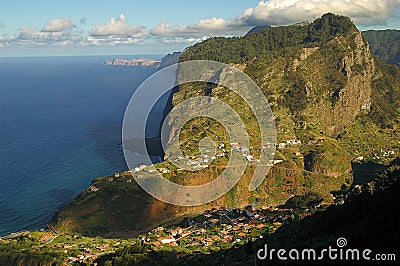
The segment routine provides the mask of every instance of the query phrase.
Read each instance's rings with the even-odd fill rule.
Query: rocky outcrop
[[[141,58],[137,59],[119,59],[107,60],[104,64],[104,65],[123,66],[132,66],[151,67],[159,67],[161,62],[155,59],[147,58]]]
[[[370,109],[371,99],[371,88],[373,77],[375,73],[375,64],[367,43],[363,41],[360,31],[348,36],[339,37],[334,39],[319,49],[318,48],[303,50],[300,56],[300,60],[295,61],[294,64],[296,71],[304,65],[302,76],[306,82],[307,97],[309,101],[307,108],[303,112],[304,116],[313,118],[308,122],[317,124],[321,131],[325,132],[331,136],[335,136],[341,132],[345,127],[354,123],[356,116],[362,113],[368,113]],[[324,54],[335,50],[340,50],[340,54],[331,53],[331,59],[323,58]],[[325,84],[321,84],[321,80],[324,76],[331,75],[326,78],[333,80],[327,80]],[[328,64],[335,59],[337,65],[337,69]],[[318,79],[313,75],[321,75]],[[310,71],[304,73],[305,69]]]
[[[366,113],[370,110],[371,98],[371,88],[372,78],[375,72],[375,65],[367,43],[363,41],[361,33],[356,33],[350,41],[350,46],[355,45],[357,49],[349,50],[347,54],[342,61],[343,67],[342,71],[346,73],[347,80],[346,85],[339,93],[337,100],[337,102],[334,107],[332,117],[332,124],[328,130],[332,135],[336,135],[343,130],[346,125],[354,123],[355,117],[362,112]]]

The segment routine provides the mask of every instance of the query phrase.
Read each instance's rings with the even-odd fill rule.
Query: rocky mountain
[[[131,177],[130,173],[123,173],[119,178],[107,177],[96,178],[93,182],[99,189],[95,192],[84,191],[56,214],[49,226],[55,230],[72,230],[88,235],[117,236],[131,236],[141,231],[149,230],[160,224],[172,222],[187,215],[197,213],[208,208],[223,206],[233,206],[242,207],[253,203],[258,206],[266,206],[282,204],[295,195],[314,193],[320,195],[326,204],[333,201],[331,191],[340,189],[342,185],[348,186],[364,169],[364,163],[386,164],[393,158],[399,155],[399,143],[400,69],[395,67],[373,58],[368,43],[348,17],[327,14],[308,24],[266,28],[244,37],[224,38],[212,38],[186,48],[180,56],[180,61],[205,59],[223,62],[242,70],[257,83],[268,100],[275,117],[278,147],[275,153],[276,164],[272,167],[263,183],[254,191],[248,191],[248,184],[255,170],[256,160],[247,167],[244,174],[235,187],[222,197],[206,205],[194,207],[177,207],[157,200],[148,195],[134,182],[127,182]],[[172,107],[191,97],[203,95],[213,96],[229,104],[241,117],[250,136],[251,154],[255,159],[259,156],[260,130],[249,107],[235,94],[223,87],[211,84],[189,83],[181,86],[171,97]],[[179,136],[172,134],[171,139],[179,137],[181,147],[185,155],[195,160],[199,155],[198,142],[205,137],[212,137],[218,145],[223,143],[229,152],[230,145],[228,136],[220,124],[210,119],[201,118],[191,120],[181,131]],[[164,162],[154,166],[165,171],[164,177],[176,183],[188,185],[196,185],[208,182],[221,173],[229,157],[228,152],[208,167],[198,172],[182,171],[170,163],[167,155]],[[222,79],[226,72],[211,73],[216,79]],[[368,173],[373,175],[376,169],[369,169]],[[173,128],[174,121],[168,121]]]

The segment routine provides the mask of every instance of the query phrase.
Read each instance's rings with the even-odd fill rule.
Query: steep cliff
[[[370,52],[369,45],[348,18],[328,14],[310,24],[284,27],[268,28],[242,38],[223,41],[224,46],[215,46],[212,39],[186,49],[181,57],[181,61],[197,59],[207,59],[214,60],[220,58],[225,63],[235,64],[240,63],[244,65],[244,70],[261,88],[269,99],[271,105],[278,105],[278,109],[288,108],[292,116],[299,116],[297,123],[308,124],[330,136],[335,136],[346,126],[353,124],[356,116],[362,112],[368,113],[371,100],[371,85],[375,71],[375,64]],[[232,55],[227,51],[238,50]]]

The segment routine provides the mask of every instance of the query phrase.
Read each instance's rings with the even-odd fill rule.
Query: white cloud
[[[198,23],[194,24],[192,28],[196,29],[211,30],[209,31],[218,30],[227,26],[227,21],[225,20],[226,19],[213,17],[209,19],[200,20]]]
[[[341,15],[349,16],[356,24],[366,26],[384,24],[389,18],[400,18],[400,0],[270,0],[268,1],[260,1],[256,7],[246,9],[243,13],[238,16],[231,19],[216,18],[215,17],[198,21],[197,23],[181,26],[171,26],[168,22],[164,21],[148,32],[153,36],[166,37],[170,36],[191,37],[223,35],[225,36],[234,35],[240,35],[246,32],[250,27],[260,25],[284,25],[306,21],[311,21],[329,12]]]
[[[154,36],[173,36],[188,37],[211,36],[221,35],[238,34],[244,33],[248,27],[243,27],[240,25],[234,25],[230,22],[222,18],[211,17],[213,18],[201,20],[196,23],[188,25],[182,26],[171,26],[168,22],[164,21],[148,32]]]
[[[366,26],[371,25],[379,25],[384,24],[387,19],[399,17],[400,0],[271,0],[267,1],[260,1],[256,7],[247,9],[239,16],[231,20],[232,24],[253,26],[258,25],[282,25],[305,21],[309,21],[328,12],[348,16],[357,24]]]
[[[125,17],[122,13],[118,18],[112,18],[109,22],[105,24],[97,25],[91,29],[90,34],[92,36],[101,36],[118,35],[122,35],[134,37],[142,37],[145,35],[144,26],[140,25],[128,25]]]
[[[178,44],[187,45],[214,36],[227,36],[242,35],[255,25],[283,25],[312,20],[328,12],[349,16],[358,26],[376,26],[384,24],[388,21],[400,21],[400,0],[270,0],[268,1],[261,1],[254,7],[248,8],[239,15],[230,19],[215,17],[207,18],[188,25],[171,25],[165,20],[152,29],[147,31],[143,25],[128,24],[126,17],[122,14],[116,18],[112,18],[105,24],[94,25],[89,32],[84,32],[83,28],[78,28],[72,21],[70,17],[58,18],[48,21],[42,28],[30,27],[22,27],[19,33],[9,37],[4,35],[0,39],[0,46],[4,47],[13,46],[38,46],[45,45],[66,46],[70,45],[93,46],[138,45],[153,43],[162,44]],[[83,16],[79,21],[81,25],[86,24],[86,20]],[[0,21],[0,28],[5,27]]]
[[[43,32],[57,32],[70,31],[74,28],[76,27],[72,22],[70,17],[65,17],[67,18],[63,19],[60,18],[52,20],[46,23],[41,30]]]
[[[105,24],[97,25],[92,28],[88,37],[83,45],[103,46],[122,45],[140,44],[143,39],[148,36],[148,32],[146,31],[144,26],[140,25],[128,25],[126,18],[122,13],[118,18],[111,18],[109,22]]]
[[[88,36],[88,38],[84,41],[86,42],[81,42],[81,45],[86,46],[86,45],[99,46],[108,46],[125,45],[140,44],[142,41],[142,39],[134,38],[133,37],[121,36],[110,35],[108,36]]]
[[[154,28],[151,31],[150,29],[150,34],[155,35],[169,35],[173,34],[174,30],[167,21],[163,21]],[[175,30],[176,32],[176,29]]]
[[[18,35],[17,39],[24,40],[29,40],[34,38],[35,33],[39,32],[38,31],[36,27],[23,27],[19,29],[20,31],[19,35]]]
[[[209,37],[206,36],[204,36],[200,38],[188,37],[162,37],[161,40],[164,44],[184,44],[188,45],[205,40]]]
[[[22,47],[29,46],[43,46],[47,45],[62,46],[67,46],[72,45],[78,43],[83,39],[82,35],[74,32],[75,26],[69,17],[64,18],[66,19],[56,19],[48,21],[40,30],[36,27],[23,27],[19,29],[19,34],[14,35],[10,37],[1,39],[2,45],[3,47],[10,46]]]

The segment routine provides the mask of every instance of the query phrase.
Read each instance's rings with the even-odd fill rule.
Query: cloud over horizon
[[[156,36],[188,36],[217,35],[242,34],[251,27],[259,25],[272,25],[270,26],[285,25],[307,21],[311,21],[329,12],[350,17],[356,24],[364,26],[383,25],[389,19],[400,19],[400,0],[334,0],[330,1],[326,0],[270,0],[268,1],[260,1],[256,7],[247,9],[240,15],[229,20],[213,17],[209,19],[201,20],[193,24],[182,26],[172,26],[166,21],[162,22],[149,32]]]
[[[145,31],[144,32],[145,27],[141,25],[128,25],[125,15],[121,13],[119,17],[117,18],[111,18],[109,22],[105,24],[97,25],[91,29],[90,34],[92,36],[96,36],[123,35],[135,37],[140,37],[144,35]]]
[[[149,31],[150,34],[154,36],[170,36],[191,37],[209,35],[209,36],[218,35],[225,35],[243,33],[243,31],[248,29],[248,26],[234,25],[231,22],[221,18],[212,17],[212,18],[201,20],[196,23],[188,25],[180,26],[171,26],[167,21],[163,21],[154,28]]]
[[[248,8],[237,16],[229,19],[218,17],[205,18],[194,23],[186,25],[172,25],[167,21],[162,21],[151,30],[140,24],[129,24],[123,12],[117,18],[111,17],[106,23],[94,25],[89,30],[84,31],[81,27],[86,24],[86,18],[82,17],[78,22],[82,26],[76,26],[70,17],[51,19],[41,28],[31,26],[21,27],[18,34],[11,36],[3,35],[0,39],[0,47],[43,46],[47,45],[62,46],[72,45],[85,46],[103,46],[155,44],[191,44],[213,36],[233,36],[242,35],[248,31],[251,27],[259,25],[284,25],[313,20],[328,12],[348,16],[359,26],[370,26],[385,25],[389,19],[400,21],[400,0],[271,0],[267,1],[261,1],[254,7]],[[5,27],[0,21],[0,28]]]
[[[62,46],[66,46],[75,44],[81,41],[83,37],[81,34],[73,32],[76,27],[72,22],[70,16],[65,18],[58,18],[48,21],[40,30],[34,26],[28,26],[19,28],[19,33],[7,38],[7,36],[3,37],[0,41],[0,47],[5,47],[10,46],[14,47],[35,46],[43,46],[47,45]]]
[[[59,32],[70,31],[74,28],[76,28],[76,27],[72,22],[70,17],[66,17],[65,19],[60,19],[60,18],[49,21],[45,24],[41,30],[41,32]]]
[[[92,45],[96,46],[103,45],[127,45],[137,43],[139,43],[139,38],[143,38],[148,35],[143,25],[128,25],[125,15],[121,13],[118,18],[111,18],[110,21],[105,24],[95,25],[90,31],[89,35],[87,39],[87,45]]]

